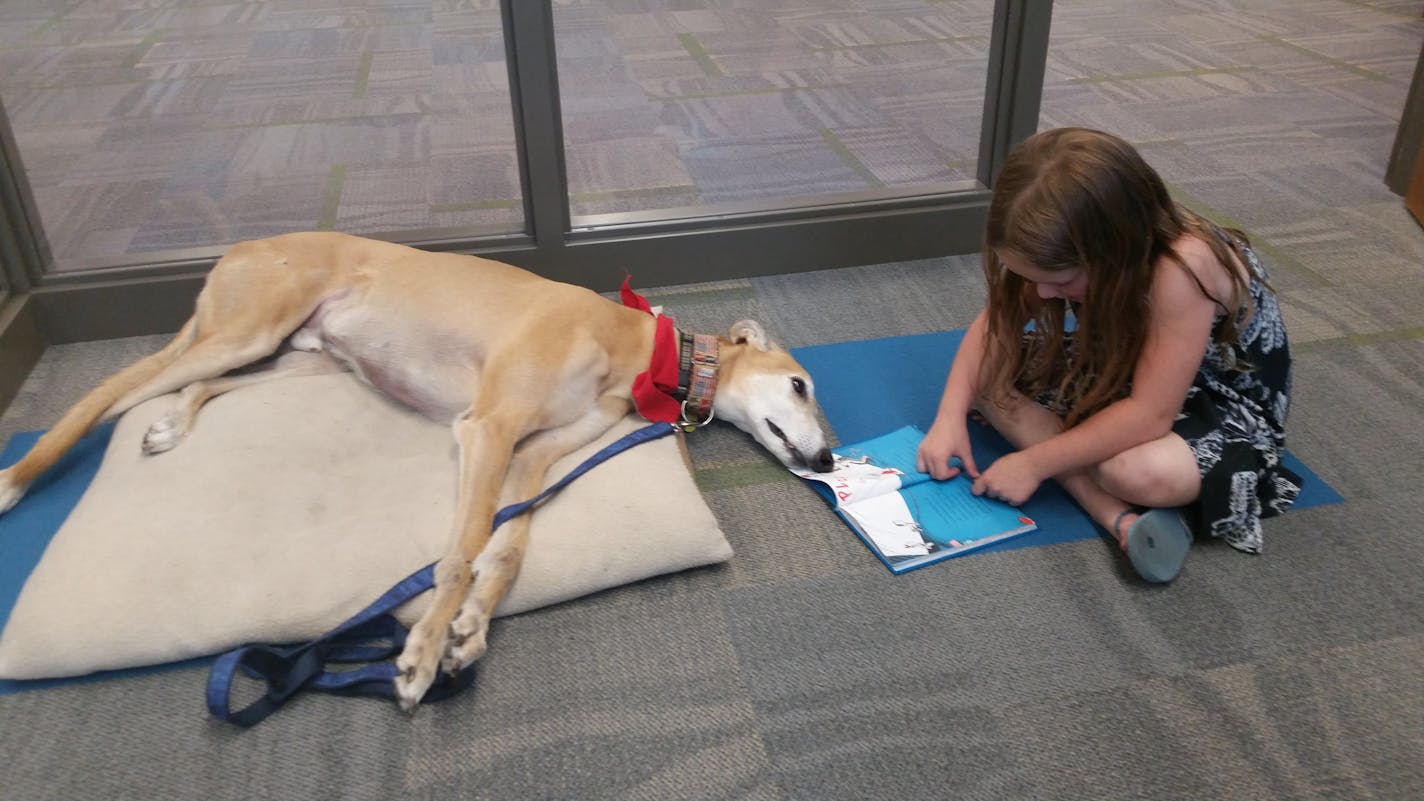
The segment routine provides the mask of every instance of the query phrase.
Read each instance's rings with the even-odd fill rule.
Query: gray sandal
[[[1123,512],[1114,522],[1114,533],[1118,535],[1131,564],[1144,580],[1154,583],[1167,583],[1176,578],[1184,563],[1193,538],[1191,533],[1180,513],[1173,509],[1155,509],[1145,510],[1133,508]],[[1119,530],[1122,519],[1131,512],[1140,515],[1122,536]]]

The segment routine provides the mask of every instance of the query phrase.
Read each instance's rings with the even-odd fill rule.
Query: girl
[[[1290,385],[1290,353],[1280,313],[1260,263],[1241,232],[1218,227],[1173,202],[1158,174],[1121,138],[1089,129],[1065,128],[1038,133],[1018,146],[1006,160],[990,201],[983,258],[988,294],[986,306],[968,329],[954,361],[934,423],[919,448],[918,468],[941,480],[958,474],[955,457],[974,480],[974,492],[1022,505],[1045,478],[1054,478],[1116,539],[1138,573],[1150,582],[1169,582],[1179,573],[1195,531],[1221,537],[1239,550],[1261,551],[1261,518],[1286,510],[1300,491],[1300,478],[1281,464]],[[979,472],[970,451],[965,418],[974,406],[1019,449]]]

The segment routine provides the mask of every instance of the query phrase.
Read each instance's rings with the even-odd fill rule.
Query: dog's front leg
[[[485,653],[488,627],[491,617],[519,572],[526,548],[532,510],[503,524],[472,566],[473,585],[450,629],[450,638],[441,668],[452,675],[473,663]],[[532,498],[542,487],[549,468],[554,462],[594,441],[630,412],[631,405],[626,398],[605,395],[584,416],[572,423],[532,435],[521,444],[513,459],[500,503],[501,507]]]
[[[524,433],[526,413],[506,407],[498,412],[477,412],[473,406],[458,418],[453,426],[459,452],[459,482],[454,529],[447,554],[436,564],[434,594],[431,604],[413,629],[397,662],[398,675],[395,680],[397,699],[403,709],[414,709],[434,680],[447,640],[449,626],[472,585],[471,565],[489,542],[496,500],[508,468],[514,445]]]

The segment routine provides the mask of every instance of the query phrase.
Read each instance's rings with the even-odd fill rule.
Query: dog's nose
[[[817,472],[831,472],[835,463],[831,452],[829,448],[823,448],[809,460],[811,469]]]

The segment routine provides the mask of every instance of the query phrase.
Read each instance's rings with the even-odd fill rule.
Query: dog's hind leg
[[[233,370],[249,365],[275,353],[289,330],[278,333],[268,331],[260,333],[246,332],[224,332],[200,337],[163,370],[119,398],[106,413],[105,417],[115,416],[147,400],[182,389],[195,382],[219,377]]]
[[[164,349],[120,371],[103,382],[68,411],[55,426],[45,433],[18,463],[0,472],[0,512],[8,510],[22,497],[29,484],[55,462],[98,421],[116,416],[144,401],[182,388],[198,380],[215,378],[273,353],[286,335],[300,323],[300,317],[286,330],[270,326],[258,332],[239,328],[206,334],[200,327],[201,314],[188,322]]]
[[[321,260],[307,261],[301,269],[292,267],[288,253],[275,239],[238,243],[212,268],[195,303],[193,342],[168,365],[118,399],[109,413],[118,414],[146,400],[187,387],[190,383],[216,378],[238,368],[250,365],[276,353],[284,341],[300,328],[326,297],[342,285],[335,269]]]
[[[450,629],[450,637],[441,667],[447,672],[454,674],[480,658],[486,649],[486,636],[491,616],[517,576],[524,557],[532,512],[527,512],[510,520],[498,529],[472,566],[473,585]],[[550,466],[556,461],[595,440],[629,413],[632,405],[624,398],[605,396],[585,416],[570,424],[534,434],[521,444],[512,461],[499,507],[530,499],[541,489]]]
[[[41,436],[34,446],[13,466],[0,471],[0,512],[8,510],[21,498],[31,482],[52,465],[103,417],[112,415],[118,400],[134,388],[150,381],[181,357],[191,345],[196,333],[196,321],[190,319],[163,349],[136,362],[106,379],[66,412],[57,423]]]
[[[198,412],[206,402],[219,395],[241,388],[281,378],[325,374],[345,371],[344,367],[325,353],[300,351],[288,351],[260,369],[190,383],[181,390],[173,408],[151,425],[143,440],[142,446],[144,453],[153,454],[165,452],[176,446],[191,430]]]

